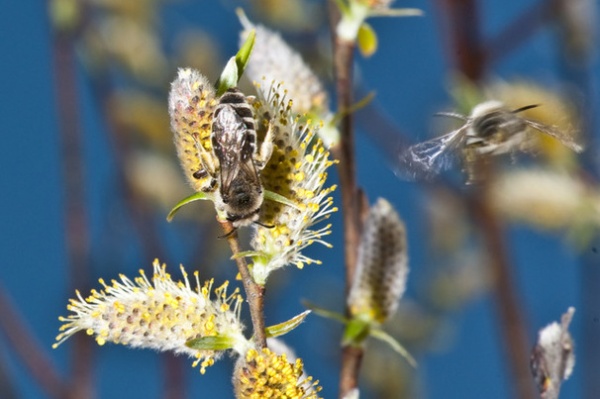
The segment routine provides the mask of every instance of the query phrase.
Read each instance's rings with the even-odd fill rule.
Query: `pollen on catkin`
[[[404,225],[399,216],[388,201],[380,198],[370,210],[362,235],[358,251],[357,266],[354,279],[348,297],[348,305],[351,315],[380,323],[384,322],[396,311],[399,299],[404,292],[408,273],[406,232]]]
[[[295,113],[302,114],[308,113],[321,115],[329,111],[329,102],[328,95],[318,77],[304,62],[301,56],[286,43],[279,34],[259,24],[254,25],[243,14],[240,19],[244,29],[240,35],[240,41],[243,43],[249,32],[255,29],[256,37],[252,57],[250,57],[245,73],[251,81],[258,82],[264,80],[268,82],[275,81],[285,83],[285,88],[281,86],[275,88],[282,90],[281,95],[283,95],[283,88],[288,92],[288,97],[294,100],[292,108]],[[257,89],[263,92],[264,97],[268,97],[270,88],[266,86],[262,86]]]
[[[233,381],[236,399],[286,398],[291,399],[319,399],[317,393],[322,389],[318,385],[318,381],[313,381],[312,377],[303,377],[303,364],[301,359],[296,359],[294,363],[289,362],[285,354],[279,355],[266,348],[260,350],[252,349],[238,359],[233,376]]]
[[[284,205],[274,201],[265,201],[262,207],[261,221],[265,226],[256,226],[256,232],[251,242],[252,248],[261,255],[254,259],[253,273],[257,282],[263,283],[271,271],[291,263],[301,268],[306,264],[321,263],[302,254],[302,250],[316,242],[329,246],[331,245],[322,239],[331,232],[328,224],[313,230],[313,226],[329,218],[330,214],[336,211],[331,194],[335,186],[326,187],[327,171],[335,162],[330,159],[330,154],[320,139],[315,136],[316,127],[309,121],[302,122],[292,110],[291,101],[281,94],[280,84],[273,83],[266,99],[258,90],[258,98],[254,105],[259,119],[257,124],[263,131],[270,127],[273,134],[273,152],[269,161],[261,173],[261,180],[265,189],[278,194],[293,202],[295,206]]]
[[[214,179],[218,166],[218,161],[216,161],[212,152],[211,136],[213,115],[217,102],[214,88],[205,76],[193,69],[187,68],[178,70],[178,76],[172,83],[169,98],[169,111],[171,122],[171,129],[174,135],[174,141],[182,168],[186,178],[192,188],[198,192],[212,192],[216,190],[216,183]]]
[[[323,121],[323,125],[318,129],[317,134],[328,148],[338,144],[341,136],[334,122],[334,116],[330,108],[328,94],[319,78],[303,60],[300,54],[287,44],[279,34],[261,25],[250,22],[246,16],[242,14],[240,20],[244,28],[240,35],[242,43],[253,29],[256,33],[256,38],[252,56],[249,60],[245,73],[249,80],[253,82],[281,82],[281,85],[258,85],[257,89],[264,99],[273,95],[269,91],[278,90],[280,96],[292,99],[291,110],[296,114]]]
[[[183,281],[173,281],[163,265],[156,260],[153,265],[154,271],[152,279],[148,279],[142,270],[133,281],[121,274],[120,281],[113,280],[110,285],[100,280],[104,289],[100,291],[92,290],[90,296],[85,298],[77,291],[77,299],[71,299],[67,308],[72,314],[58,319],[64,323],[60,328],[61,333],[56,337],[54,348],[79,331],[84,331],[89,335],[94,335],[98,344],[103,345],[108,342],[120,344],[135,348],[145,348],[186,354],[195,358],[194,367],[199,363],[201,372],[223,353],[222,351],[198,350],[187,347],[185,343],[192,339],[215,336],[227,337],[233,342],[233,349],[243,353],[248,342],[242,333],[244,327],[240,321],[240,306],[243,301],[236,288],[231,294],[227,294],[228,282],[213,290],[213,281],[209,280],[201,286],[196,272],[196,290],[192,289],[185,270],[181,267]],[[211,299],[211,290],[217,298]]]

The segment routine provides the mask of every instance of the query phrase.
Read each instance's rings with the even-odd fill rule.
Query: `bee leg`
[[[259,170],[262,170],[269,160],[272,154],[273,150],[273,127],[270,122],[264,139],[261,145],[259,150],[256,154],[254,160],[255,167]]]
[[[198,156],[201,162],[202,169],[204,173],[209,175],[213,178],[215,178],[217,170],[217,165],[215,165],[214,159],[210,153],[204,148],[200,141],[200,137],[199,137],[198,133],[193,133],[192,136],[193,137],[197,152],[198,152]]]
[[[237,232],[237,227],[234,227],[234,228],[225,234],[217,237],[219,238],[217,239],[224,239],[228,238]]]

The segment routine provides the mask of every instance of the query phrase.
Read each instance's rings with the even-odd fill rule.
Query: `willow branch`
[[[71,285],[80,289],[89,285],[88,255],[89,251],[89,232],[85,204],[84,163],[82,155],[82,137],[76,79],[77,75],[74,50],[74,36],[67,32],[56,32],[54,39],[54,69],[62,149],[66,228],[66,242],[70,268]],[[83,335],[79,335],[73,338],[72,365],[72,379],[69,391],[71,396],[77,398],[86,398],[91,397],[93,389],[92,374],[92,342]]]
[[[552,0],[542,0],[532,6],[510,22],[504,29],[493,38],[488,40],[485,46],[486,59],[490,62],[500,60],[523,43],[528,40],[546,24],[556,8],[556,1]]]
[[[230,222],[220,222],[236,262],[242,281],[250,311],[253,328],[255,344],[261,348],[267,348],[266,340],[264,311],[264,296],[265,288],[255,282],[250,273],[245,258],[236,256],[241,252],[237,232]]]
[[[358,246],[360,239],[360,212],[359,191],[357,187],[356,178],[355,150],[352,113],[345,113],[340,122],[339,126],[341,138],[340,142],[332,151],[335,157],[339,160],[338,169],[341,192],[344,229],[345,267],[346,273],[346,294],[349,290],[355,273]],[[355,46],[354,42],[341,39],[335,34],[339,15],[335,4],[330,1],[330,25],[332,33],[333,43],[334,71],[336,84],[337,108],[342,110],[351,108],[353,101],[353,60]],[[358,376],[363,354],[363,349],[347,346],[342,349],[342,366],[340,378],[340,397],[344,396],[358,385]]]
[[[360,237],[360,232],[358,194],[356,175],[355,150],[352,113],[346,113],[342,118],[339,126],[341,137],[340,143],[332,149],[334,155],[339,161],[338,165],[342,202],[342,209],[344,224],[346,280],[346,285],[349,289],[353,278],[357,255],[356,250]],[[336,80],[336,88],[338,103],[338,109],[350,109],[352,102],[352,83],[354,43],[343,40],[336,37],[334,45],[334,65]]]
[[[533,385],[529,368],[529,357],[530,349],[526,326],[515,286],[507,253],[502,226],[487,197],[488,190],[484,185],[470,197],[470,208],[477,224],[480,228],[483,240],[486,247],[492,273],[496,312],[498,316],[499,327],[504,343],[504,348],[507,354],[517,399],[526,399],[534,397]]]

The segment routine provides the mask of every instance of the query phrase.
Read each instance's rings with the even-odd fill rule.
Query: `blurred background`
[[[241,6],[252,20],[280,32],[319,76],[334,98],[327,2],[303,0],[185,1],[56,0],[43,2],[0,2],[1,87],[0,128],[4,138],[0,146],[1,226],[0,257],[0,398],[64,397],[61,385],[77,398],[231,398],[232,359],[223,359],[201,376],[188,359],[109,344],[101,348],[82,332],[55,350],[50,349],[75,288],[87,292],[121,273],[133,277],[140,268],[150,270],[153,258],[166,262],[176,278],[178,264],[200,271],[201,279],[233,280],[236,272],[209,203],[195,203],[182,210],[171,224],[164,218],[175,203],[191,193],[177,164],[167,114],[167,94],[178,67],[196,67],[215,82],[227,59],[237,51],[241,27],[234,10]],[[356,100],[373,91],[376,100],[356,113],[358,182],[371,202],[382,196],[394,205],[407,224],[410,266],[408,289],[396,318],[384,327],[412,352],[419,364],[417,371],[383,345],[372,342],[362,367],[361,398],[516,398],[500,320],[489,259],[498,260],[465,193],[457,166],[439,182],[425,185],[396,178],[395,151],[406,143],[420,141],[447,131],[431,115],[446,109],[468,113],[468,107],[492,95],[516,107],[539,103],[548,110],[535,116],[546,123],[577,127],[587,149],[578,158],[558,144],[541,142],[538,156],[502,160],[497,166],[488,199],[497,218],[501,256],[511,275],[510,293],[516,299],[530,349],[540,328],[560,318],[570,305],[577,309],[571,328],[575,342],[577,361],[573,375],[562,388],[562,398],[600,398],[600,380],[593,373],[600,369],[600,242],[596,236],[600,213],[596,142],[598,121],[597,2],[590,0],[536,0],[506,1],[444,0],[395,2],[394,6],[422,8],[423,17],[369,19],[378,37],[378,51],[368,58],[356,53]],[[303,310],[302,299],[342,312],[344,303],[342,219],[339,212],[333,218],[332,249],[311,246],[308,253],[324,265],[284,269],[268,280],[266,324],[282,322]],[[284,339],[303,358],[307,371],[321,382],[323,398],[337,398],[342,326],[314,315]],[[337,184],[335,170],[329,178]]]

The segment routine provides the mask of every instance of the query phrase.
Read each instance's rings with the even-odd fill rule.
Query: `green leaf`
[[[234,345],[234,339],[228,336],[213,336],[203,337],[192,339],[186,342],[185,345],[191,349],[204,350],[224,350],[231,349]]]
[[[406,359],[409,364],[414,368],[417,368],[417,363],[410,353],[393,337],[388,334],[382,330],[377,328],[373,328],[370,332],[371,336],[380,340],[390,345],[392,349]]]
[[[376,95],[374,91],[367,93],[367,95],[357,102],[351,105],[349,108],[338,111],[330,123],[336,126],[340,120],[345,116],[353,113],[367,106],[372,102]]]
[[[167,221],[171,222],[173,218],[180,208],[189,203],[200,200],[209,200],[211,199],[206,193],[202,192],[197,192],[185,198],[176,204],[167,216]]]
[[[351,319],[346,325],[342,341],[343,345],[361,346],[363,342],[367,339],[370,333],[371,328],[371,324],[367,321],[360,319]]]
[[[360,51],[363,56],[369,57],[375,53],[377,49],[378,45],[378,40],[377,35],[374,29],[367,23],[363,22],[360,26],[358,33],[357,40],[357,44]]]
[[[264,193],[264,197],[265,199],[280,203],[291,207],[296,209],[301,210],[300,206],[295,202],[281,195],[265,189]]]
[[[303,300],[302,303],[304,306],[314,312],[315,314],[325,318],[337,321],[343,324],[347,324],[349,320],[341,314],[319,307],[309,301]]]
[[[255,42],[256,34],[255,29],[252,29],[248,34],[248,36],[238,52],[235,57],[235,59],[238,70],[239,75],[238,80],[239,80],[244,72],[250,57]]]
[[[244,43],[236,55],[230,58],[222,72],[220,77],[216,85],[217,87],[217,95],[219,96],[226,92],[229,89],[237,86],[246,67],[254,45],[256,34],[254,29],[249,32],[249,34]]]
[[[276,337],[284,335],[298,327],[311,312],[309,309],[291,319],[279,324],[273,325],[265,328],[266,336],[269,337]]]

